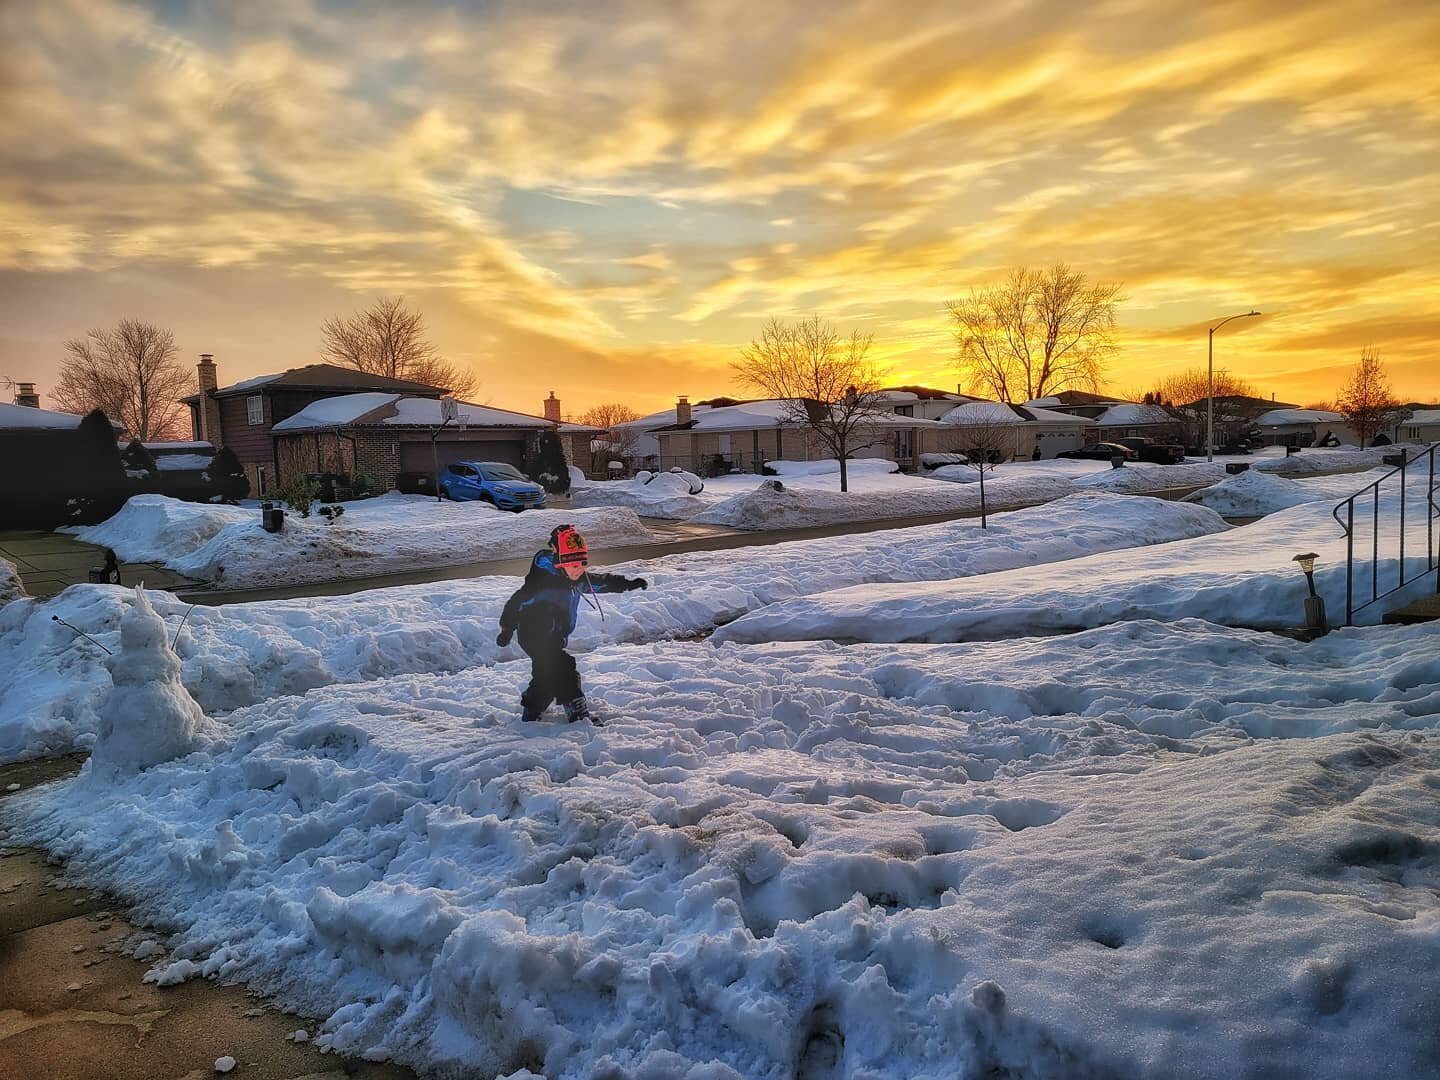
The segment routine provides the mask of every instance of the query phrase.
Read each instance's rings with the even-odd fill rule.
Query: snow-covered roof
[[[1340,413],[1326,410],[1302,409],[1274,409],[1257,417],[1255,423],[1259,426],[1276,426],[1296,424],[1325,423],[1343,423],[1344,419]]]
[[[1403,423],[1407,425],[1417,426],[1440,425],[1440,409],[1424,409],[1415,411]]]
[[[253,377],[222,387],[217,388],[216,393],[234,393],[256,388],[280,379],[286,373],[282,372]]]
[[[154,453],[194,451],[207,451],[213,453],[216,449],[210,441],[182,440],[143,441],[142,445]]]
[[[1101,427],[1130,425],[1173,424],[1177,420],[1162,406],[1153,404],[1133,403],[1118,403],[1107,408],[1094,422]]]
[[[676,423],[676,408],[672,406],[667,409],[648,414],[635,420],[623,422],[615,425],[612,430],[629,430],[646,431]],[[692,418],[696,418],[702,414],[710,411],[712,407],[705,405],[692,405]]]
[[[714,432],[777,428],[794,426],[793,404],[788,400],[768,399],[738,405],[707,409],[704,413],[692,415],[692,423],[680,430],[690,432]],[[913,427],[936,426],[937,422],[876,410],[866,418],[866,423],[882,426]]]
[[[1039,423],[1078,426],[1090,426],[1094,422],[1085,418],[1032,406],[1018,407],[999,402],[987,401],[974,401],[955,407],[939,419],[941,423],[952,425],[975,425]]]
[[[396,394],[368,392],[321,399],[308,405],[299,412],[274,426],[272,431],[291,432],[351,426],[387,425],[392,426],[435,427],[443,423],[441,399],[406,397]],[[457,405],[458,419],[472,427],[529,428],[541,429],[555,426],[541,417],[461,401]]]
[[[173,453],[155,455],[156,468],[163,471],[193,471],[207,469],[214,460],[214,454],[194,453]]]
[[[273,426],[272,431],[288,431],[311,430],[352,424],[368,414],[377,410],[395,404],[400,398],[399,394],[369,392],[325,398],[311,403],[299,412]]]
[[[82,419],[79,415],[36,408],[8,403],[0,403],[0,429],[72,429],[78,427]]]

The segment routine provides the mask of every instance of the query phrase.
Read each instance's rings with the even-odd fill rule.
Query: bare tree
[[[641,433],[633,428],[629,429],[617,426],[640,419],[640,414],[630,407],[619,403],[610,403],[591,407],[582,414],[578,422],[584,425],[601,429],[605,433],[599,449],[592,451],[592,470],[603,476],[609,474],[608,465],[611,460],[620,459],[628,466],[633,466],[637,453]]]
[[[579,423],[609,432],[615,425],[640,419],[640,414],[630,406],[618,403],[595,405],[588,409],[580,416]]]
[[[1116,349],[1112,336],[1116,307],[1122,299],[1119,284],[1092,283],[1085,274],[1059,263],[1042,272],[1017,266],[1002,283],[971,292],[967,298],[948,303],[955,333],[959,366],[973,388],[1007,402],[1030,400],[1069,389],[1096,389],[1106,360]]]
[[[1363,447],[1376,436],[1390,427],[1400,423],[1411,414],[1392,394],[1385,369],[1377,351],[1367,347],[1362,354],[1350,378],[1337,397],[1335,409],[1345,417],[1347,425],[1357,434]]]
[[[986,474],[994,471],[997,464],[1014,457],[1019,424],[1007,423],[987,407],[996,403],[979,402],[975,408],[966,410],[970,415],[955,422],[959,435],[960,448],[968,459],[968,466],[978,473],[982,529],[988,527],[988,510],[985,486]],[[1008,406],[1000,405],[1007,410]]]
[[[848,491],[847,459],[852,451],[875,442],[881,402],[881,383],[877,367],[867,358],[872,336],[855,331],[843,338],[832,326],[815,315],[791,325],[774,318],[762,329],[760,337],[741,350],[741,359],[732,365],[739,379],[781,403],[783,424],[806,428],[839,462],[840,491]]]
[[[321,354],[330,362],[375,375],[418,382],[448,390],[457,397],[468,400],[479,386],[473,374],[444,359],[430,340],[420,311],[407,306],[403,297],[380,297],[369,308],[347,316],[331,316],[322,325]]]
[[[193,374],[177,361],[173,332],[153,324],[130,318],[123,319],[112,329],[92,329],[82,338],[71,338],[64,343],[65,357],[61,362],[58,381],[50,397],[62,410],[84,415],[95,409],[102,409],[108,418],[122,423],[130,436],[143,442],[187,437],[189,433],[188,409],[178,400],[193,388]]]
[[[1186,447],[1200,447],[1204,444],[1208,401],[1211,385],[1206,369],[1197,367],[1173,373],[1158,380],[1142,398],[1166,408],[1176,418],[1178,436]],[[1223,444],[1236,442],[1254,426],[1254,420],[1268,407],[1258,402],[1251,384],[1224,371],[1216,371],[1213,378],[1213,392],[1216,399],[1216,422],[1217,441]]]

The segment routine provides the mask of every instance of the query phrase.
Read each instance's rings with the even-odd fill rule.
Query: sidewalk
[[[104,566],[105,549],[81,541],[67,534],[33,530],[0,532],[0,557],[15,564],[25,589],[31,596],[43,598],[54,595],[70,585],[88,581],[89,569]],[[148,563],[120,563],[121,581],[126,585],[144,583],[147,588],[171,590],[194,584],[191,580],[170,570]]]
[[[317,1022],[280,1011],[241,990],[198,978],[164,990],[140,981],[150,964],[123,956],[118,947],[138,931],[122,917],[123,905],[100,894],[58,884],[63,868],[48,863],[43,852],[0,847],[0,1077],[33,1077],[37,1080],[199,1080],[215,1076],[214,1062],[227,1055],[237,1061],[232,1076],[270,1080],[415,1080],[410,1069],[324,1055],[311,1045],[288,1040],[297,1029],[315,1035]],[[0,793],[13,782],[26,787],[74,773],[81,766],[82,754],[0,768]]]

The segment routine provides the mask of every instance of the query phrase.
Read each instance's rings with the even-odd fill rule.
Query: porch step
[[[1440,620],[1440,592],[1384,614],[1383,621],[1387,624],[1412,624]]]

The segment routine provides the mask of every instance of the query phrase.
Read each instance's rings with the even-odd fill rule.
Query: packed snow
[[[27,595],[16,566],[7,560],[0,557],[0,608],[12,600],[19,599]]]
[[[66,858],[68,875],[134,902],[137,917],[173,930],[149,978],[162,985],[193,975],[240,981],[322,1021],[315,1044],[452,1074],[701,1078],[1091,1076],[1119,1077],[1430,1076],[1436,1059],[1440,960],[1440,680],[1437,627],[1372,627],[1340,632],[1311,644],[1189,620],[1126,623],[1068,637],[935,646],[653,644],[603,649],[581,658],[582,675],[607,725],[521,725],[513,715],[526,664],[321,689],[232,713],[223,745],[105,783],[90,774],[9,797],[2,808],[13,838]]]
[[[717,630],[716,639],[749,642],[832,639],[846,641],[963,641],[1042,632],[1068,632],[1130,619],[1176,619],[1195,617],[1226,625],[1282,628],[1303,625],[1303,604],[1308,588],[1292,557],[1307,551],[1319,556],[1314,578],[1332,623],[1345,621],[1346,543],[1328,502],[1310,502],[1272,515],[1242,528],[1146,548],[1098,554],[1042,568],[1030,568],[924,585],[892,584],[857,586],[770,605]],[[1421,574],[1426,558],[1426,522],[1422,514],[1408,519],[1406,576],[1416,579],[1394,599],[1396,604],[1434,590],[1434,573]],[[1394,498],[1383,500],[1382,537],[1373,573],[1383,592],[1399,582],[1398,532],[1385,532],[1396,520]],[[1367,521],[1357,520],[1355,548],[1360,556],[1357,596],[1370,582],[1372,537]],[[1378,622],[1387,606],[1379,603],[1356,613],[1356,622]]]
[[[693,518],[712,504],[691,491],[695,486],[687,478],[690,474],[658,473],[629,480],[589,483],[571,490],[571,505],[577,507],[619,506],[628,508],[642,516],[671,519]]]
[[[1393,472],[1389,467],[1362,473],[1345,473],[1292,480],[1268,472],[1252,470],[1236,475],[1186,496],[1185,501],[1207,506],[1229,518],[1259,517],[1308,502],[1323,501],[1333,505],[1353,495]]]
[[[81,540],[115,550],[123,561],[159,563],[181,574],[228,590],[366,576],[433,566],[519,557],[538,549],[555,526],[568,521],[581,529],[593,547],[652,542],[656,538],[630,510],[619,508],[574,511],[532,510],[512,515],[480,501],[455,503],[393,492],[377,498],[346,503],[344,515],[331,525],[316,513],[307,519],[287,511],[282,533],[265,533],[259,512],[248,508],[184,502],[160,495],[135,496],[114,516],[98,525],[65,528]]]
[[[1075,558],[1119,547],[1160,543],[1225,530],[1225,523],[1210,509],[1149,499],[1095,494],[1075,496],[1041,507],[993,516],[983,531],[976,520],[739,549],[681,554],[609,568],[650,579],[650,590],[604,598],[605,618],[583,617],[571,641],[577,650],[701,634],[766,605],[865,582],[937,581]],[[494,642],[500,608],[519,581],[498,576],[368,591],[347,596],[193,607],[166,592],[149,594],[175,635],[184,685],[211,715],[333,683],[373,680],[406,673],[453,671],[520,655],[515,646],[502,650]],[[52,620],[55,614],[110,649],[134,595],[122,588],[81,585],[44,604],[29,602],[0,609],[0,761],[64,751],[89,743],[109,685],[99,647]]]

